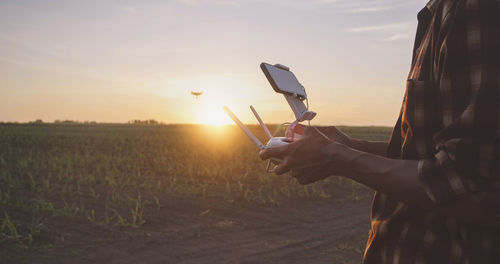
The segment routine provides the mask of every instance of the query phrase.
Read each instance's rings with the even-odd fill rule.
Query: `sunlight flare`
[[[224,104],[230,100],[224,100],[224,97],[218,96],[219,97],[211,96],[207,96],[207,97],[199,99],[199,103],[197,106],[197,123],[208,125],[219,126],[227,125],[232,124],[232,120],[225,114],[222,108]]]

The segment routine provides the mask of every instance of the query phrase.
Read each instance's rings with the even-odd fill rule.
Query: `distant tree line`
[[[10,122],[4,122],[0,121],[0,124],[25,124],[36,125],[57,124],[63,124],[68,125],[75,124],[73,125],[80,124],[86,125],[105,124],[110,124],[108,123],[99,123],[95,121],[88,121],[66,120],[61,120],[57,119],[52,122],[48,122],[44,121],[41,119],[37,119],[33,121],[23,122],[16,122],[18,121]],[[137,125],[164,125],[165,123],[152,119],[142,120],[137,119],[126,122],[126,124]]]
[[[141,125],[157,125],[164,124],[153,119],[144,120],[140,120],[136,119],[137,120],[132,120],[127,122],[128,124]]]

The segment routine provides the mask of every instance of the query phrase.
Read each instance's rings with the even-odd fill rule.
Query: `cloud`
[[[267,5],[279,5],[284,7],[303,8],[319,8],[322,10],[326,10],[330,12],[337,13],[355,14],[360,13],[369,13],[382,12],[411,5],[417,2],[419,3],[426,0],[314,0],[310,1],[298,0],[276,0],[272,1],[264,0],[175,0],[178,2],[183,4],[192,6],[209,5],[213,5],[235,7],[240,7],[248,4],[257,3],[263,3]]]
[[[379,12],[387,10],[392,9],[391,7],[382,7],[378,6],[380,7],[373,7],[355,8],[346,10],[345,13],[362,13],[375,12]]]
[[[408,22],[401,22],[397,23],[393,23],[380,25],[349,28],[344,31],[354,33],[369,33],[383,35],[382,40],[387,41],[392,41],[405,40],[410,39],[413,31],[414,23]]]
[[[334,4],[345,3],[349,3],[356,2],[356,0],[351,1],[347,0],[317,0],[316,2],[320,4]]]
[[[124,6],[120,8],[123,12],[128,13],[136,13],[137,11],[137,9],[133,7],[129,6]]]
[[[316,3],[325,7],[333,10],[339,13],[360,13],[377,12],[381,12],[398,8],[412,4],[412,3],[421,0],[316,0]]]
[[[412,38],[412,36],[410,32],[406,32],[408,33],[395,34],[385,38],[384,41],[392,41],[407,40]]]
[[[212,5],[225,6],[234,7],[238,7],[240,6],[240,2],[235,0],[177,0],[183,4],[194,6],[204,5],[205,4]]]
[[[357,33],[364,32],[395,32],[409,30],[411,27],[412,23],[408,22],[403,22],[401,23],[393,23],[381,25],[350,28],[345,31],[350,32]]]

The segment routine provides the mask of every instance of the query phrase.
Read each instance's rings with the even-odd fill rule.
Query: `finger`
[[[312,161],[306,160],[300,164],[296,164],[292,169],[295,171],[310,171],[310,170],[322,167],[326,167],[328,165],[323,161],[314,160]]]
[[[285,158],[279,165],[275,167],[274,171],[277,175],[281,175],[291,170],[294,164],[289,158]]]
[[[301,184],[307,184],[315,182],[326,178],[331,175],[327,168],[321,167],[308,167],[310,168],[305,168],[297,170],[291,170],[291,176],[297,179],[297,181]]]
[[[330,141],[330,136],[326,134],[317,127],[312,127],[312,128],[308,130],[308,131],[305,135],[305,139],[310,139],[315,141],[322,142]]]
[[[290,175],[293,177],[301,176],[302,175],[318,173],[326,170],[326,166],[322,166],[319,164],[315,164],[317,165],[298,166],[294,167],[290,170]]]
[[[263,160],[265,160],[271,158],[276,158],[281,159],[286,156],[289,152],[289,145],[285,145],[283,146],[270,148],[266,148],[260,151],[259,154],[260,158]]]

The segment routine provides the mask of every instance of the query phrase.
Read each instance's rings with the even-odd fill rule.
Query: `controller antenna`
[[[255,109],[251,104],[250,107],[250,108],[256,118],[270,140],[273,137],[271,133],[260,117]]]

